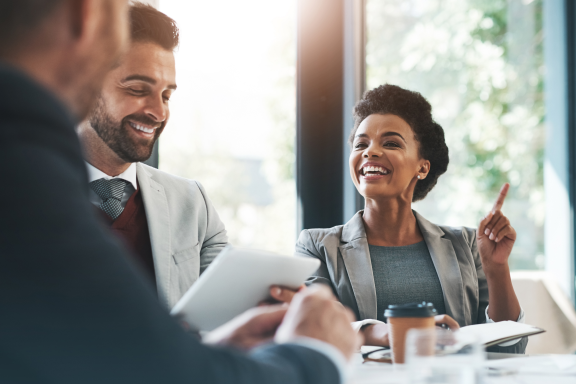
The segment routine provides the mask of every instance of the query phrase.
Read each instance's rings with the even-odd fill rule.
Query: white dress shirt
[[[121,200],[121,205],[124,209],[130,197],[137,189],[136,163],[131,163],[127,170],[116,176],[112,176],[108,175],[86,162],[88,174],[89,182],[104,178],[105,180],[118,179],[122,179],[128,182]],[[98,207],[100,207],[102,200],[91,188],[89,194],[89,199],[91,203]]]

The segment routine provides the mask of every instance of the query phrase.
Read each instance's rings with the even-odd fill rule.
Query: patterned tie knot
[[[90,187],[102,200],[100,208],[114,220],[122,213],[123,209],[121,202],[123,194],[127,184],[126,180],[118,179],[114,179],[108,180],[103,178],[94,181],[90,183]]]
[[[115,179],[107,180],[103,178],[94,181],[90,183],[90,186],[99,197],[104,201],[105,201],[111,198],[121,200],[123,195],[126,184],[125,180],[119,179]]]

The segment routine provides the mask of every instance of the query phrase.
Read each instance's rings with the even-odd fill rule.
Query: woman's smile
[[[379,180],[386,177],[392,173],[392,172],[389,168],[382,165],[376,162],[367,162],[362,164],[358,171],[359,178],[365,180],[366,182]]]

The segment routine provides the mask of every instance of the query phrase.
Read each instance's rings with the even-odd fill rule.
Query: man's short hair
[[[179,30],[175,21],[163,13],[157,10],[152,6],[136,2],[130,8],[131,38],[133,42],[149,42],[157,44],[167,50],[173,51],[179,45]]]
[[[0,56],[18,47],[35,29],[52,16],[53,12],[61,6],[64,0],[0,0]]]

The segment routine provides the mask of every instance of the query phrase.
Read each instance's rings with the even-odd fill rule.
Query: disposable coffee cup
[[[385,310],[384,315],[387,319],[389,330],[389,336],[393,362],[399,364],[403,364],[405,357],[405,349],[406,335],[410,329],[420,329],[435,328],[434,316],[438,315],[432,303],[421,302],[423,303],[413,303],[398,305],[391,305]]]

